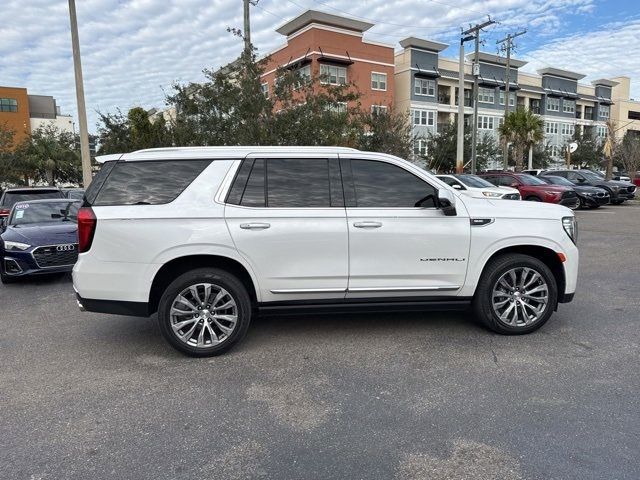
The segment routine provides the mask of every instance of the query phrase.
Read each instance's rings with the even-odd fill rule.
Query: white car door
[[[259,288],[262,302],[304,299],[329,299],[344,298],[348,279],[348,235],[338,159],[336,155],[326,155],[310,158],[280,156],[276,158],[250,155],[242,163],[226,198],[225,218],[237,250],[251,266],[260,282]]]
[[[432,296],[455,295],[464,284],[468,262],[470,239],[470,220],[461,204],[456,216],[447,216],[437,206],[437,189],[426,180],[427,176],[421,177],[417,170],[411,171],[403,165],[379,159],[355,157],[351,159],[341,159],[349,233],[349,273],[348,298],[363,297]]]

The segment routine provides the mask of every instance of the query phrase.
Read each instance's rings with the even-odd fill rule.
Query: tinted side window
[[[496,185],[510,187],[513,183],[518,183],[515,178],[512,177],[507,175],[503,175],[505,176],[501,176],[497,177],[498,184]]]
[[[567,178],[571,181],[577,184],[578,178],[582,177],[577,173],[573,172],[568,172],[567,174]]]
[[[240,205],[251,207],[265,207],[265,161],[261,159],[253,161],[253,165],[247,181],[241,198]]]
[[[383,162],[367,160],[351,160],[351,167],[357,207],[368,207],[381,208],[385,207],[396,208],[427,207],[435,207],[436,191],[434,187],[411,173],[397,166]]]
[[[172,201],[210,164],[212,160],[175,160],[173,161],[159,161],[117,162],[113,168],[96,196],[94,206],[109,205],[164,204]]]
[[[319,207],[331,207],[331,193],[329,171],[329,161],[325,159],[311,159],[307,160],[295,159],[268,159],[267,164],[267,206],[273,208],[287,208],[304,207],[308,208]]]
[[[99,192],[114,166],[116,165],[117,161],[110,161],[102,164],[101,168],[94,177],[91,182],[85,193],[85,199],[89,205],[93,204]]]

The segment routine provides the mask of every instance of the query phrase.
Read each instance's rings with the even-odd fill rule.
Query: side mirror
[[[464,188],[460,185],[456,183],[455,183],[451,185],[451,187],[457,190],[464,190]]]
[[[457,215],[455,204],[455,195],[451,191],[447,190],[438,190],[438,198],[439,208],[443,211],[444,215],[449,216],[453,216]]]
[[[516,188],[516,190],[519,186],[520,185],[516,182],[514,182],[510,184],[511,189],[512,188]]]
[[[585,181],[586,180],[582,177],[577,177],[577,182],[580,183],[584,183]]]

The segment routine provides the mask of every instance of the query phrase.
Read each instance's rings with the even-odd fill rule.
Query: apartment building
[[[606,122],[612,117],[618,124],[623,123],[622,115],[640,123],[639,102],[621,101],[629,96],[629,84],[623,79],[600,79],[587,84],[579,83],[586,75],[552,67],[541,69],[534,74],[519,71],[527,62],[511,58],[509,80],[509,93],[506,95],[506,58],[480,51],[478,58],[479,69],[478,118],[479,135],[488,134],[498,139],[498,129],[503,121],[506,97],[511,111],[522,106],[543,117],[545,124],[545,142],[550,145],[554,159],[558,162],[563,162],[564,150],[576,131],[604,139],[607,131]],[[446,123],[454,122],[457,117],[459,60],[440,57],[440,53],[447,48],[447,44],[412,37],[400,41],[402,50],[395,54],[396,72],[395,105],[397,110],[407,112],[417,139],[414,148],[414,154],[425,154],[427,134],[436,134]],[[466,56],[464,88],[465,121],[470,122],[473,114],[472,91],[474,78],[471,74],[475,53]],[[630,123],[628,128],[640,128]],[[617,108],[615,98],[621,102]]]
[[[630,78],[625,76],[621,76],[610,79],[617,84],[612,87],[612,98],[613,104],[611,108],[611,116],[615,119],[618,137],[622,137],[627,131],[631,131],[640,136],[640,101],[633,100],[630,96]]]
[[[16,87],[0,87],[0,125],[14,131],[14,144],[18,144],[39,128],[48,125],[53,125],[60,131],[74,133],[73,118],[69,115],[62,115],[53,96],[30,95],[26,88]]]
[[[321,78],[321,82],[332,85],[341,85],[352,84],[362,95],[360,99],[361,108],[370,111],[392,109],[394,85],[394,46],[366,40],[364,34],[373,24],[313,10],[308,10],[275,30],[286,37],[286,43],[268,54],[263,74],[261,78],[263,89],[266,95],[271,95],[280,69],[296,70],[302,79]]]

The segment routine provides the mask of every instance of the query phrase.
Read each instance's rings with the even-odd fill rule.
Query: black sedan
[[[5,284],[22,277],[52,273],[70,272],[78,257],[77,212],[81,202],[67,199],[59,200],[36,200],[16,203],[7,218],[2,219],[0,229],[0,280]]]
[[[564,177],[546,174],[537,177],[549,184],[556,185],[562,185],[570,187],[577,193],[579,201],[579,208],[597,208],[610,202],[610,196],[608,191],[602,188],[585,185],[574,184]]]
[[[636,186],[629,182],[624,181],[606,180],[589,170],[581,169],[583,170],[561,170],[545,172],[545,175],[549,175],[560,176],[568,179],[573,185],[592,186],[602,188],[608,191],[610,195],[610,202],[613,204],[620,204],[627,200],[632,200],[635,196]]]

